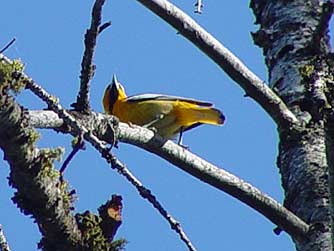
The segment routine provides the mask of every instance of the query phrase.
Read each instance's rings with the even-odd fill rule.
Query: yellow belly
[[[167,102],[147,101],[131,103],[132,102],[120,102],[115,102],[112,112],[112,114],[118,117],[120,121],[128,123],[129,122],[142,126],[150,123],[155,120],[160,118],[168,114],[173,110],[173,106],[172,102]]]
[[[219,124],[219,120],[220,112],[217,111],[210,107],[202,107],[188,102],[176,101],[169,101],[147,100],[140,102],[129,102],[118,100],[113,107],[112,114],[118,117],[121,122],[130,123],[142,126],[146,126],[149,128],[154,128],[159,135],[166,139],[170,139],[176,136],[182,128],[184,129],[198,123]]]

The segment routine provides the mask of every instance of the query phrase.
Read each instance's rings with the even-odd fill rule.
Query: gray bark
[[[269,73],[269,84],[287,104],[301,122],[303,126],[298,131],[286,130],[279,131],[280,136],[279,151],[277,162],[282,178],[282,184],[285,191],[285,206],[311,226],[308,240],[294,239],[297,250],[332,250],[330,234],[330,225],[328,181],[325,135],[325,111],[331,107],[332,97],[329,90],[333,87],[328,79],[332,78],[329,64],[330,58],[329,51],[328,22],[332,12],[332,4],[320,0],[276,1],[262,1],[252,0],[251,5],[260,28],[253,36],[256,44],[262,47]]]
[[[302,234],[293,234],[297,231],[289,231],[289,224],[293,221],[286,216],[292,214],[278,204],[277,207],[283,213],[278,220],[271,215],[275,212],[271,205],[268,210],[258,210],[290,234],[296,244],[297,250],[332,250],[328,184],[328,166],[333,166],[333,108],[334,79],[332,71],[333,67],[333,56],[329,53],[328,22],[332,14],[333,3],[317,0],[278,0],[274,1],[252,0],[251,5],[256,16],[257,22],[260,26],[259,31],[253,34],[255,42],[262,47],[268,68],[270,89],[222,46],[213,46],[219,43],[195,23],[188,18],[184,19],[184,14],[170,4],[163,0],[138,0],[169,22],[210,57],[237,82],[244,88],[248,95],[257,101],[272,117],[278,126],[280,139],[277,163],[282,176],[282,184],[285,191],[285,206],[298,216],[298,223],[301,219],[307,223],[301,222]],[[253,204],[253,199],[238,192],[251,190],[249,184],[239,182],[238,191],[227,182],[235,178],[226,181],[226,186],[219,185],[218,180],[223,172],[209,165],[203,165],[204,162],[196,161],[203,166],[204,175],[194,171],[195,163],[189,168],[184,164],[172,159],[163,152],[153,149],[155,141],[150,145],[151,136],[144,145],[137,139],[128,140],[127,135],[117,134],[123,141],[137,145],[158,154],[176,164],[198,178],[234,195],[242,194],[239,199],[256,208]],[[264,198],[261,194],[253,189],[249,194],[255,197]],[[189,159],[189,154],[179,154],[180,159]],[[20,159],[10,154],[6,154],[16,162]],[[3,148],[9,147],[13,149],[13,144],[4,144]],[[94,137],[86,130],[87,139]],[[305,231],[308,238],[301,238]],[[4,134],[8,134],[7,130],[2,130]],[[211,179],[210,175],[219,177]]]

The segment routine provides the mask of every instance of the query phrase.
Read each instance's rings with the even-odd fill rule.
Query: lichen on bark
[[[332,109],[333,97],[331,90],[333,85],[333,75],[332,71],[328,31],[328,23],[332,14],[333,6],[329,1],[312,0],[278,1],[270,1],[252,0],[250,5],[256,17],[256,23],[260,25],[259,30],[253,34],[254,42],[262,48],[269,75],[269,85],[284,101],[301,122],[302,128],[299,132],[289,130],[279,131],[280,140],[277,164],[281,174],[283,187],[285,192],[285,206],[305,221],[310,224],[311,228],[308,239],[302,241],[294,238],[297,250],[331,250],[327,160],[326,156],[325,131],[325,114],[328,109]]]
[[[65,183],[61,184],[59,180],[59,174],[53,165],[53,161],[60,158],[62,154],[62,149],[38,149],[35,144],[40,135],[33,128],[29,126],[27,111],[16,103],[14,98],[11,94],[16,92],[24,87],[19,81],[15,81],[11,78],[12,74],[22,69],[21,65],[16,62],[9,64],[0,60],[0,119],[1,123],[0,132],[0,146],[4,153],[4,158],[9,164],[10,168],[9,183],[16,191],[12,199],[24,214],[32,216],[36,221],[43,236],[41,244],[45,244],[48,246],[47,250],[75,250],[76,243],[80,238],[80,233],[77,228],[75,220],[71,212],[72,207],[73,198]]]

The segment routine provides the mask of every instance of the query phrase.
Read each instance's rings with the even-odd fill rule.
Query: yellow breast
[[[140,102],[128,102],[125,100],[117,100],[113,107],[112,114],[118,117],[121,122],[131,123],[143,126],[148,124],[155,120],[156,120],[165,116],[173,111],[173,102],[161,102],[153,100],[152,101],[148,100]]]

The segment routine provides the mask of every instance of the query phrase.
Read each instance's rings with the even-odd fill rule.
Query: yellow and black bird
[[[180,143],[183,132],[203,124],[222,125],[224,122],[225,118],[221,111],[213,107],[213,104],[206,102],[174,96],[171,96],[159,94],[142,94],[127,97],[124,88],[117,80],[114,74],[111,84],[106,88],[103,99],[103,105],[106,113],[118,117],[121,122],[130,123],[149,128],[154,128],[157,134],[166,139],[173,139],[179,134],[179,139],[178,143]]]

